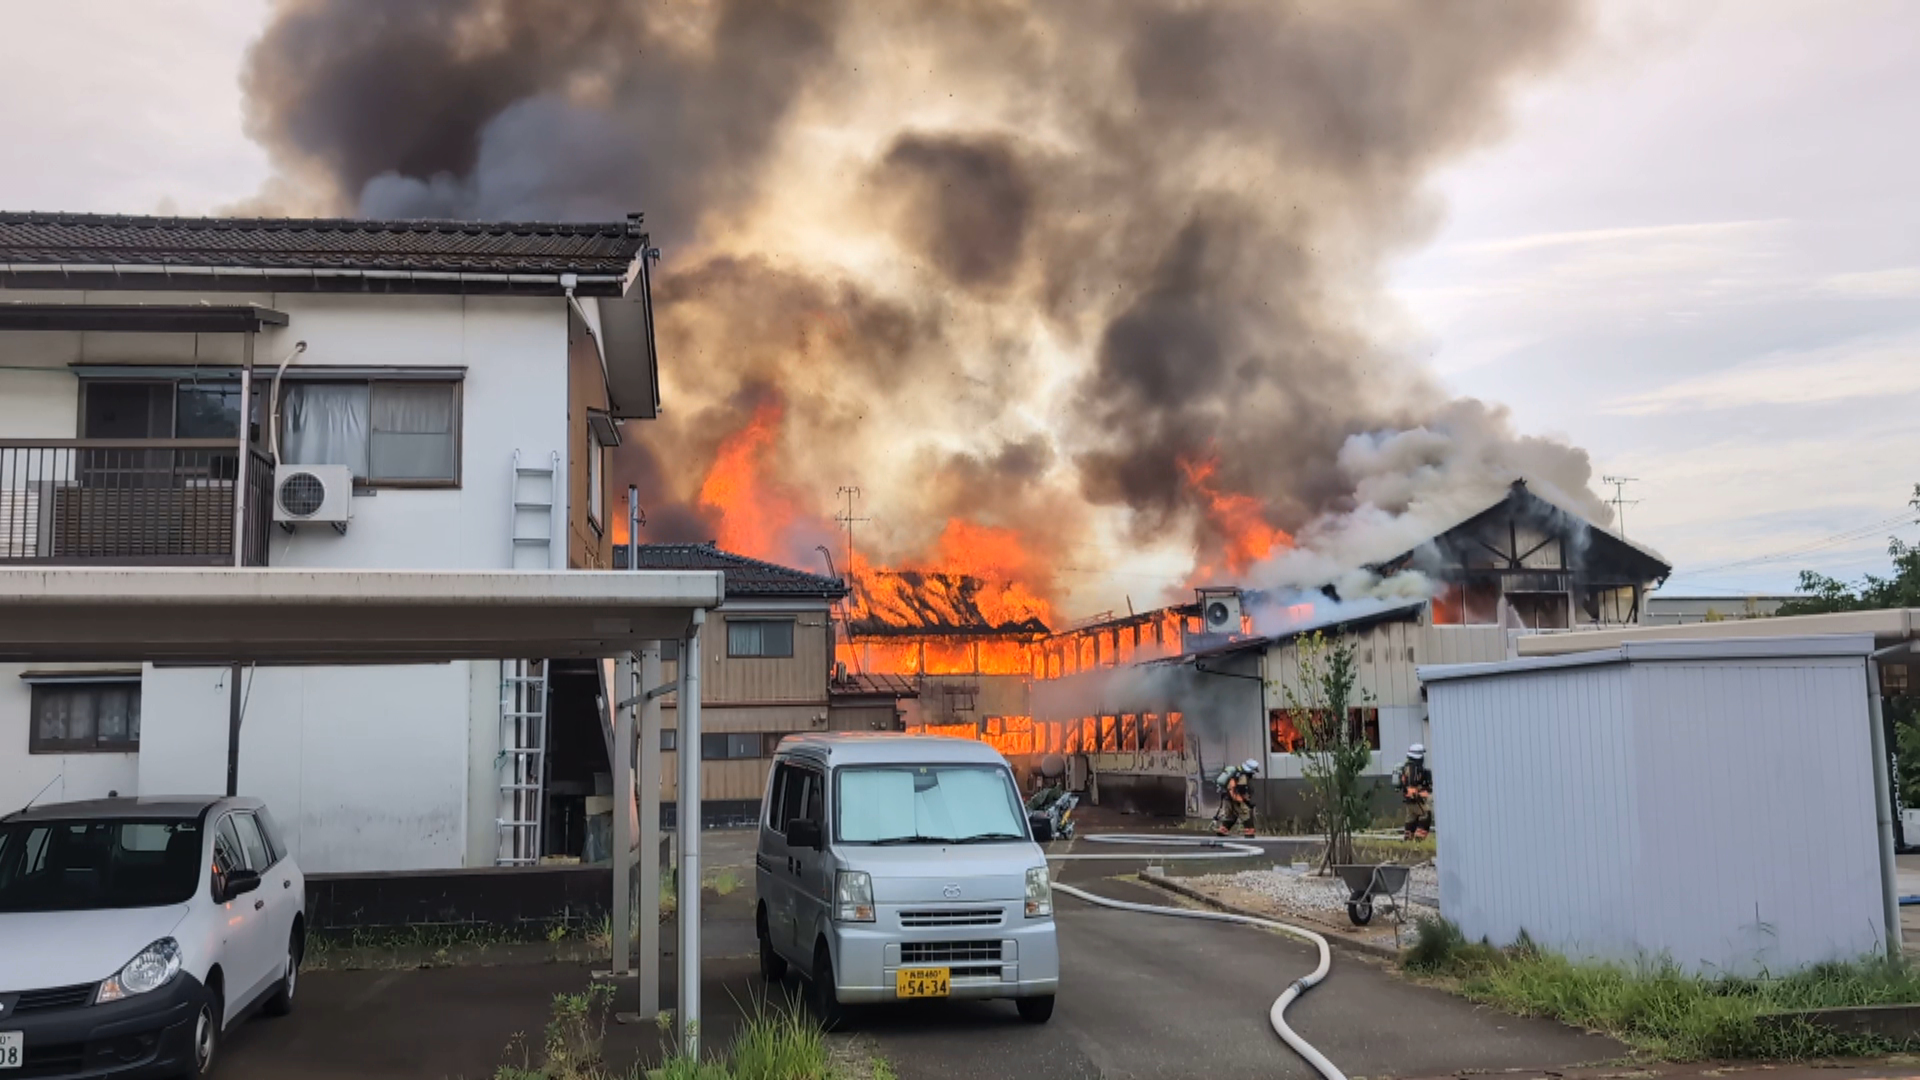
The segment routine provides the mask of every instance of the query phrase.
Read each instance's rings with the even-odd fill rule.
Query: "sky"
[[[1803,567],[1846,578],[1886,568],[1886,537],[1920,538],[1904,503],[1920,476],[1920,196],[1920,5],[1902,0],[1829,2],[1609,0],[1598,5],[1588,41],[1553,72],[1516,87],[1509,129],[1431,178],[1436,231],[1386,268],[1401,317],[1375,331],[1385,345],[1422,357],[1452,391],[1506,404],[1522,431],[1559,436],[1590,450],[1601,474],[1626,477],[1625,531],[1676,564],[1666,594],[1717,595],[1789,590]],[[265,0],[63,0],[0,0],[0,97],[0,209],[209,214],[255,194],[272,173],[265,154],[247,138],[238,79],[244,50],[266,20]]]

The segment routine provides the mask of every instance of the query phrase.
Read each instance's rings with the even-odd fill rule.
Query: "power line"
[[[1624,498],[1624,489],[1626,484],[1636,482],[1638,478],[1614,476],[1603,476],[1602,482],[1614,486],[1615,492],[1613,499],[1607,500],[1615,507],[1617,531],[1620,537],[1625,540],[1624,508],[1628,505],[1638,505],[1639,500],[1628,500]]]
[[[1672,578],[1695,576],[1728,570],[1746,568],[1803,556],[1867,539],[1878,533],[1898,530],[1917,523],[1910,513],[1901,513],[1879,521],[1790,548],[1672,574]]]

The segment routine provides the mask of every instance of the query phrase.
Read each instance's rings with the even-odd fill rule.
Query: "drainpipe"
[[[679,950],[678,955],[678,1022],[681,1054],[698,1061],[701,1014],[701,826],[701,661],[700,638],[706,615],[705,609],[695,609],[681,651],[677,697],[677,751],[679,778],[677,797]]]
[[[1883,658],[1911,651],[1913,642],[1903,643],[1873,652],[1867,659],[1871,745],[1873,756],[1873,775],[1878,837],[1880,882],[1888,953],[1895,960],[1902,958],[1902,934],[1900,921],[1894,841],[1891,788],[1889,772],[1891,762],[1884,721],[1878,665]]]

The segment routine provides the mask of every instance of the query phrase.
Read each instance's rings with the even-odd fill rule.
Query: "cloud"
[[[1920,298],[1920,267],[1899,267],[1880,270],[1837,274],[1821,280],[1815,286],[1815,292],[1849,298],[1877,299]]]
[[[1456,250],[1473,254],[1510,254],[1544,249],[1606,245],[1636,245],[1685,243],[1691,245],[1703,242],[1719,244],[1729,237],[1743,237],[1770,230],[1787,223],[1778,219],[1765,219],[1618,227],[1539,233],[1461,245]]]
[[[1920,338],[1911,337],[1890,341],[1848,343],[1828,348],[1771,354],[1733,367],[1675,381],[1652,391],[1615,398],[1601,407],[1601,412],[1615,415],[1640,416],[1678,412],[1718,410],[1766,405],[1801,407],[1860,398],[1886,398],[1920,394]]]

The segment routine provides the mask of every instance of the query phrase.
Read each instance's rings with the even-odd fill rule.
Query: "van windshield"
[[[859,844],[977,843],[1023,841],[1028,837],[1022,806],[1007,770],[992,765],[946,765],[849,766],[838,771],[836,807],[838,837],[841,842]]]
[[[198,819],[119,820],[89,820],[0,823],[0,912],[33,912],[166,906],[189,901],[201,882],[202,835]]]

